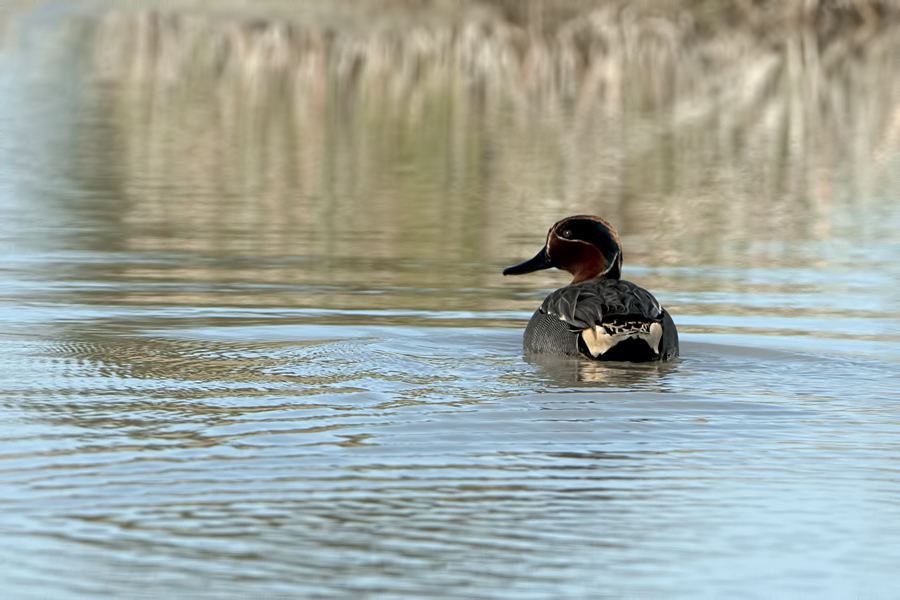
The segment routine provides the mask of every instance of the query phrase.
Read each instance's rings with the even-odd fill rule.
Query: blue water
[[[763,241],[752,223],[725,236],[720,219],[697,212],[687,233],[636,226],[624,235],[627,277],[650,288],[671,311],[682,335],[682,359],[666,365],[600,364],[576,360],[526,360],[520,351],[523,325],[547,292],[567,282],[562,272],[504,279],[501,268],[534,254],[557,212],[602,211],[603,205],[564,206],[532,198],[533,214],[516,214],[521,191],[495,172],[498,190],[469,206],[466,185],[441,194],[444,171],[401,161],[395,186],[382,189],[375,210],[365,169],[356,182],[338,179],[313,192],[283,173],[260,185],[257,174],[267,168],[247,158],[241,175],[208,167],[209,154],[175,152],[198,139],[180,130],[178,108],[159,109],[154,127],[141,131],[148,110],[140,83],[95,73],[92,26],[131,31],[102,12],[46,20],[24,13],[0,54],[0,531],[0,591],[6,597],[344,597],[348,598],[847,597],[892,598],[900,552],[900,312],[899,181],[888,173],[874,184],[837,178],[831,204],[807,214],[801,197],[784,209],[828,228],[826,233],[773,229]],[[346,166],[378,159],[367,152],[327,147],[323,158]],[[366,121],[358,115],[341,134],[366,136]],[[248,154],[266,149],[265,140],[247,139]],[[166,132],[162,140],[143,140],[139,132]],[[500,151],[522,141],[499,138]],[[896,147],[885,164],[900,165]]]

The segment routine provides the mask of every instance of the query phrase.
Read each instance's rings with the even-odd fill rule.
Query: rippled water
[[[362,99],[319,131],[314,120],[280,113],[308,106],[302,85],[287,100],[232,94],[229,80],[178,87],[178,70],[146,80],[108,65],[118,59],[140,71],[147,57],[103,53],[111,31],[145,30],[147,14],[72,14],[51,4],[8,19],[0,61],[0,362],[0,591],[11,597],[535,597],[893,597],[900,550],[900,294],[900,178],[896,137],[870,140],[856,131],[859,155],[878,150],[880,170],[838,160],[823,184],[815,146],[782,158],[788,176],[755,180],[769,165],[708,156],[666,184],[666,159],[631,148],[623,155],[651,176],[635,180],[631,168],[611,175],[601,191],[569,162],[580,141],[549,139],[543,124],[458,115],[473,107],[462,96],[448,95],[450,122],[380,114]],[[627,277],[647,286],[668,306],[681,330],[683,359],[663,366],[527,360],[520,355],[523,324],[547,292],[567,281],[559,272],[503,279],[502,267],[533,255],[554,219],[579,211],[605,214],[623,229]],[[679,152],[711,141],[692,130],[674,143]],[[888,123],[900,96],[883,89]],[[605,148],[589,146],[599,165],[613,164]]]

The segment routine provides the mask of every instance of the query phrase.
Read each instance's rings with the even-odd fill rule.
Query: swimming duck
[[[525,331],[523,344],[526,353],[583,356],[591,359],[640,362],[672,359],[678,356],[679,347],[676,327],[670,315],[648,291],[630,282],[620,279],[623,260],[621,244],[615,228],[603,218],[587,215],[577,215],[560,220],[550,228],[545,245],[534,258],[504,270],[503,275],[519,275],[553,267],[569,272],[574,278],[570,284],[550,294],[530,319]]]

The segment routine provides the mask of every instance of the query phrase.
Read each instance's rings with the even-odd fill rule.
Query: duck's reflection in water
[[[640,363],[609,361],[594,361],[579,357],[571,357],[540,354],[525,354],[525,361],[538,368],[541,374],[550,382],[561,387],[597,387],[628,390],[645,390],[664,391],[666,381],[679,367],[680,360],[665,362],[656,361]]]

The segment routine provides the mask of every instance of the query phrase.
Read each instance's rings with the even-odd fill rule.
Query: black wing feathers
[[[612,279],[602,279],[564,287],[554,292],[545,299],[540,308],[541,312],[563,318],[573,331],[582,330],[596,325],[617,316],[627,316],[660,323],[663,319],[663,312],[658,302],[648,291],[628,281]]]

